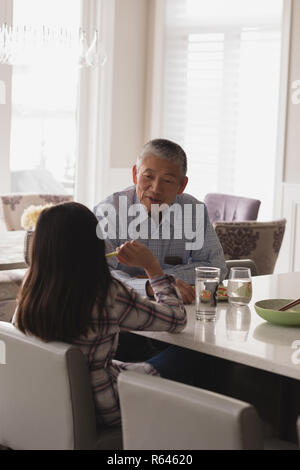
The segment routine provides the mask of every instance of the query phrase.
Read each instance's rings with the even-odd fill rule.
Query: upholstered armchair
[[[237,222],[216,222],[213,224],[224,251],[225,259],[227,260],[248,258],[253,260],[257,267],[258,275],[269,274],[273,273],[275,265],[281,246],[285,230],[286,223],[286,219],[276,220],[278,221],[266,222],[251,221]]]
[[[16,306],[16,301],[22,281],[26,272],[26,269],[14,269],[10,270],[0,270],[0,321],[10,322],[13,316]]]
[[[259,200],[248,198],[224,194],[218,193],[209,193],[204,197],[204,202],[206,205],[211,222],[222,221],[233,221],[256,220],[261,202]]]
[[[21,223],[21,217],[24,210],[31,205],[43,205],[51,203],[56,204],[63,202],[69,202],[73,200],[73,197],[69,195],[39,194],[27,194],[17,193],[13,194],[0,195],[0,199],[4,220],[7,230],[22,230]]]

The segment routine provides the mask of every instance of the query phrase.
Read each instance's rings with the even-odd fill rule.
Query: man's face
[[[150,156],[145,157],[138,171],[135,164],[133,168],[133,181],[136,186],[137,195],[140,201],[146,208],[149,214],[150,213],[152,204],[166,204],[170,205],[174,202],[177,195],[182,193],[186,186],[188,179],[187,177],[182,178],[180,170],[177,164],[169,160],[150,155]]]

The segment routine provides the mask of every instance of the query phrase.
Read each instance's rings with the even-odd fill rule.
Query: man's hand
[[[195,289],[191,286],[183,281],[179,279],[176,280],[176,285],[178,288],[181,294],[184,304],[189,304],[193,302],[195,298]],[[150,284],[148,285],[147,286],[147,293],[149,296],[153,296],[154,294],[153,290]]]

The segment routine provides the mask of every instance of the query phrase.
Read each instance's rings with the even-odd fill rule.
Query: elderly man
[[[106,240],[107,252],[113,252],[116,248],[129,239],[137,238],[153,252],[159,261],[164,272],[175,277],[184,302],[191,303],[195,296],[194,290],[195,266],[213,266],[221,268],[221,277],[224,278],[226,273],[226,265],[222,248],[209,219],[205,205],[192,196],[184,193],[188,180],[186,175],[187,169],[187,162],[186,155],[182,148],[175,143],[165,139],[154,139],[144,146],[133,169],[133,186],[112,195],[95,207],[95,213],[99,221],[99,236],[103,236]],[[117,257],[110,257],[109,264],[114,275],[143,295],[151,296],[152,292],[144,272],[137,268],[130,268],[118,262]]]

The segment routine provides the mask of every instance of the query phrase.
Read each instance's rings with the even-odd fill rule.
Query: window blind
[[[261,162],[262,151],[267,151],[264,160],[266,165],[275,164],[276,118],[279,83],[281,10],[282,2],[272,0],[273,7],[269,13],[261,6],[270,7],[270,0],[262,0],[258,3],[248,0],[213,0],[209,2],[200,0],[167,0],[165,15],[165,34],[163,100],[163,136],[181,144],[188,155],[188,171],[189,181],[188,192],[202,199],[207,192],[221,192],[233,194],[240,192],[250,194],[253,190],[248,180],[255,162]],[[264,127],[264,135],[261,134],[262,123]]]

